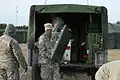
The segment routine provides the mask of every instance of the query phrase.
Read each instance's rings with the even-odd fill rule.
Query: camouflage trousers
[[[59,66],[56,62],[56,64],[42,64],[41,67],[41,76],[42,80],[61,80],[60,77],[59,70]]]
[[[5,69],[7,70],[3,69],[0,69],[0,80],[19,80],[19,68],[13,70],[12,71],[8,69],[9,70]]]

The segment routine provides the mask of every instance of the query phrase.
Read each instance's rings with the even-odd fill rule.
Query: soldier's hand
[[[28,68],[27,66],[25,69],[25,72],[27,72]]]

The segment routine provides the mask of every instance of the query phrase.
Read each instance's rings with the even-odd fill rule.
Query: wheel
[[[32,72],[31,70],[32,74],[32,80],[42,80],[40,76],[40,67],[35,66],[33,67],[32,68]]]

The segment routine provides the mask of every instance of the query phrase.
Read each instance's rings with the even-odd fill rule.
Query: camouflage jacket
[[[9,68],[7,67],[14,68],[18,68],[20,63],[20,65],[21,65],[24,70],[27,66],[27,64],[24,57],[21,49],[17,41],[11,37],[5,34],[1,36],[0,39],[0,51],[1,49],[0,54],[0,62],[1,68]]]
[[[52,53],[54,49],[54,45],[56,41],[55,40],[54,38],[49,39],[45,33],[39,37],[38,44],[39,51],[38,64],[51,63],[51,59],[53,55],[53,53]]]

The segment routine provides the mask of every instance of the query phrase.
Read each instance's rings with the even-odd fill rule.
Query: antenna
[[[87,0],[87,4],[89,5],[89,0]]]
[[[17,27],[18,19],[18,14],[17,16],[18,12],[18,6],[16,6],[16,25]]]
[[[47,0],[45,0],[45,4],[44,2],[45,6],[47,4]]]

